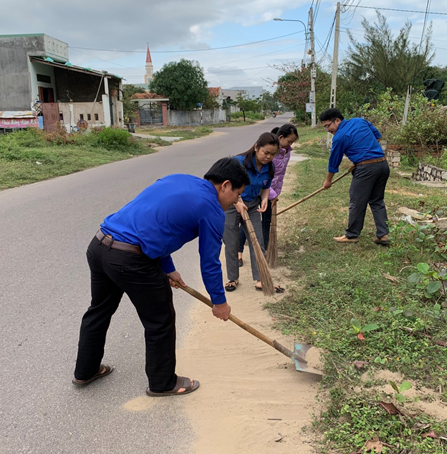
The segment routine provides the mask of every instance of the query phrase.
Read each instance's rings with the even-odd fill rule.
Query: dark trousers
[[[378,162],[356,167],[352,173],[352,180],[350,188],[350,193],[349,216],[348,227],[345,234],[349,238],[357,238],[360,234],[363,228],[366,211],[368,203],[371,209],[376,227],[376,236],[379,238],[390,233],[387,224],[388,220],[384,198],[386,184],[389,177],[390,171],[387,161]]]
[[[242,221],[241,216],[237,211],[233,205],[225,213],[225,228],[223,237],[223,241],[225,245],[225,255],[228,280],[235,281],[239,279],[238,253],[239,239],[239,231],[241,225],[248,240],[250,254],[250,258],[253,280],[257,281],[260,280],[254,249],[244,222]],[[260,213],[257,210],[261,199],[258,197],[251,202],[243,201],[248,209],[248,214],[253,226],[254,232],[263,251],[263,245],[261,219]]]
[[[269,242],[270,232],[272,213],[272,205],[270,200],[268,200],[268,205],[266,210],[262,215],[262,227],[264,243],[264,247],[265,251],[267,251]]]
[[[156,393],[173,389],[176,383],[175,367],[176,363],[175,350],[176,333],[175,328],[175,315],[171,289],[167,275],[160,268],[158,259],[154,260],[144,255],[112,249],[102,244],[95,236],[87,249],[87,258],[91,273],[91,305],[82,319],[75,372],[75,378],[81,380],[89,379],[98,372],[104,352],[107,331],[112,317],[118,307],[124,293],[128,295],[136,309],[144,329],[146,348],[146,373],[148,377],[150,389]]]
[[[272,212],[272,207],[271,202],[269,199],[268,204],[266,211],[262,215],[262,231],[263,235],[264,247],[265,251],[267,251],[269,241],[270,231]],[[241,253],[244,251],[244,247],[246,240],[246,236],[242,226],[240,226],[239,235],[239,247],[238,252]]]

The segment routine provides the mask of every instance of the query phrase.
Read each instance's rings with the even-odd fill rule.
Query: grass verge
[[[127,131],[108,128],[94,131],[88,134],[68,135],[65,130],[61,129],[54,133],[47,133],[29,128],[30,129],[0,136],[0,190],[36,182],[55,177],[69,174],[100,165],[120,160],[128,159],[134,156],[148,154],[155,152],[150,143],[144,140],[134,140]]]
[[[401,205],[421,211],[442,214],[447,204],[445,190],[419,186],[392,171],[386,195],[392,242],[390,247],[377,246],[372,241],[375,235],[375,227],[369,209],[359,243],[343,245],[334,242],[331,237],[343,234],[348,215],[350,175],[330,188],[278,218],[281,235],[278,240],[282,263],[287,266],[296,284],[282,301],[268,305],[283,332],[315,345],[323,350],[322,361],[325,372],[319,398],[325,402],[325,409],[320,416],[315,416],[314,427],[322,435],[321,452],[365,453],[369,442],[376,441],[384,453],[442,454],[446,452],[446,441],[438,437],[447,434],[447,332],[446,328],[447,306],[445,279],[447,266],[446,232],[432,226],[410,225],[400,220],[396,209]],[[298,151],[309,156],[308,160],[297,164],[292,170],[296,179],[292,191],[281,200],[281,205],[288,205],[321,187],[327,171],[328,150],[321,146],[321,133],[309,131],[316,136],[308,141],[303,127],[300,131],[300,142],[307,141]],[[387,413],[379,402],[392,403],[400,413],[394,415]],[[347,162],[342,164],[341,173],[350,166]]]

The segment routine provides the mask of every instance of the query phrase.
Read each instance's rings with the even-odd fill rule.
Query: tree
[[[145,93],[144,89],[131,84],[123,85],[123,100],[122,98],[123,106],[123,110],[125,121],[128,122],[134,117],[137,107],[135,103],[131,102],[132,96],[137,93]]]
[[[258,98],[252,98],[238,94],[236,101],[237,105],[240,109],[242,111],[243,115],[244,123],[246,120],[246,112],[258,112],[261,108],[260,102]]]
[[[295,118],[304,120],[307,124],[308,115],[305,112],[306,103],[309,103],[309,95],[311,88],[311,80],[310,67],[290,65],[279,68],[286,73],[278,79],[277,86],[274,97],[292,111],[295,112]],[[317,113],[329,107],[330,97],[330,76],[321,68],[317,66],[317,74],[315,90],[316,92],[316,105]]]
[[[203,69],[199,66],[198,62],[182,59],[178,62],[171,62],[163,66],[161,70],[155,73],[149,87],[151,92],[159,94],[168,97],[171,109],[176,110],[193,110],[197,107],[198,103],[204,103],[209,97],[209,93],[207,89],[207,82],[204,76]]]
[[[383,91],[390,88],[399,95],[404,95],[409,84],[425,70],[433,58],[431,39],[431,26],[420,44],[411,43],[409,35],[411,30],[411,23],[407,21],[395,39],[387,23],[386,18],[377,11],[378,22],[372,25],[364,18],[362,24],[365,32],[364,37],[366,43],[359,43],[349,34],[351,45],[348,51],[348,55],[343,65],[343,75],[352,85],[354,91],[361,91],[364,96],[373,88],[379,91]]]
[[[260,98],[261,108],[261,109],[265,111],[269,111],[271,112],[280,110],[278,100],[274,98],[272,94],[269,92],[263,92]]]

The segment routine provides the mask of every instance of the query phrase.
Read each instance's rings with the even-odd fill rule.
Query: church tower
[[[152,81],[153,77],[153,66],[150,52],[149,45],[147,45],[147,53],[145,69],[144,82],[147,85]]]

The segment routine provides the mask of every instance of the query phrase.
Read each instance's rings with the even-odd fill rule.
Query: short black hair
[[[233,189],[238,189],[245,185],[250,185],[250,178],[247,169],[236,159],[229,157],[222,158],[215,162],[208,172],[204,175],[204,179],[208,180],[216,184],[222,183],[227,180],[230,181]]]
[[[319,116],[319,117],[320,122],[331,120],[332,121],[336,119],[344,120],[344,117],[338,109],[334,108],[330,108],[322,112]]]

